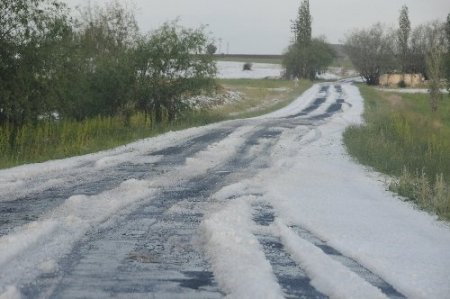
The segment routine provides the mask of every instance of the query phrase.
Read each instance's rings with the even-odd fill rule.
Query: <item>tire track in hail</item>
[[[202,253],[195,245],[198,226],[203,218],[204,208],[209,205],[210,196],[225,185],[238,181],[242,176],[246,177],[260,168],[266,167],[264,155],[268,155],[282,131],[262,125],[255,130],[238,150],[234,157],[204,174],[183,184],[164,188],[156,199],[143,204],[116,223],[101,230],[92,230],[75,246],[70,254],[59,263],[60,272],[42,275],[35,283],[26,285],[21,291],[26,295],[43,294],[47,297],[73,297],[98,295],[98,289],[106,297],[111,294],[124,295],[131,294],[144,296],[149,293],[165,295],[182,292],[187,296],[194,293],[196,297],[214,298],[223,296],[216,284],[208,263]],[[170,148],[165,153],[168,157],[172,153],[175,158],[180,149]],[[95,284],[91,278],[95,276]]]

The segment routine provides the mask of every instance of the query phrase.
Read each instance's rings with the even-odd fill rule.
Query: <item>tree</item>
[[[411,73],[419,73],[423,75],[427,78],[426,65],[427,40],[426,38],[427,26],[421,25],[413,29],[411,35],[410,41],[409,60],[408,62]]]
[[[444,62],[448,49],[444,25],[438,22],[433,22],[427,28],[427,46],[428,44],[426,59],[427,73],[429,80],[430,103],[432,112],[436,112],[438,109],[439,103],[442,99],[441,84],[441,79],[443,79],[445,75],[445,69]]]
[[[299,7],[297,19],[293,23],[292,27],[294,35],[295,43],[296,43],[306,48],[310,43],[312,38],[312,18],[310,13],[310,9],[309,0],[303,0],[300,7]]]
[[[208,43],[207,49],[207,53],[210,55],[214,55],[216,53],[217,49],[218,48],[214,45],[216,44],[211,43],[209,45]]]
[[[121,113],[125,115],[129,114],[129,108],[135,105],[135,92],[136,70],[134,52],[137,43],[139,32],[133,12],[116,1],[104,7],[86,7],[80,11],[81,18],[77,20],[76,26],[61,55],[60,68],[58,74],[57,87],[60,106],[59,111],[61,116],[80,120],[96,116],[111,116]]]
[[[292,28],[294,35],[294,41],[283,55],[283,65],[285,69],[285,76],[288,78],[306,78],[313,80],[316,78],[317,74],[325,70],[333,60],[335,56],[333,49],[326,43],[324,39],[312,38],[312,31],[311,27],[312,19],[310,12],[309,4],[309,0],[304,0],[299,9],[297,19],[293,21]]]
[[[70,29],[65,6],[58,1],[42,0],[1,0],[0,5],[0,126],[11,126],[13,133],[10,138],[10,145],[14,144],[17,131],[19,127],[28,122],[32,123],[37,121],[40,115],[47,113],[55,108],[55,99],[52,87],[56,65],[52,54],[53,50],[61,45],[61,41]]]
[[[411,30],[411,26],[408,14],[408,8],[405,4],[400,11],[399,24],[399,29],[397,35],[397,39],[399,47],[399,59],[401,70],[403,74],[410,72],[409,65],[409,39]]]
[[[447,42],[447,46],[446,65],[446,70],[447,88],[450,93],[450,14],[449,12],[445,25],[445,29]]]
[[[450,13],[449,13],[446,20],[445,27],[445,31],[447,40],[450,45]]]
[[[365,80],[368,85],[378,85],[380,75],[387,72],[393,71],[395,67],[395,52],[393,48],[393,34],[387,33],[385,29],[379,24],[377,24],[368,29],[364,29],[356,30],[347,37],[345,43],[345,49],[356,69]]]
[[[324,72],[333,61],[335,57],[335,54],[332,48],[326,43],[324,39],[313,38],[308,47],[304,47],[300,44],[296,43],[291,45],[283,57],[283,61],[282,62],[285,67],[285,76],[289,78],[295,77],[298,78],[306,78],[312,80],[316,78],[317,74]]]
[[[182,101],[183,97],[197,94],[212,89],[215,85],[216,65],[211,54],[207,54],[207,47],[210,43],[202,28],[198,29],[186,29],[179,26],[176,22],[164,24],[162,27],[140,41],[137,48],[138,84],[140,90],[138,107],[147,113],[153,113],[157,122],[161,122],[165,115],[170,122],[185,108]]]

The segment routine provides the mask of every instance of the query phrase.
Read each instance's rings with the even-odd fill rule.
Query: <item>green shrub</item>
[[[243,67],[243,71],[251,71],[252,69],[252,63],[247,62],[245,63],[244,63]]]

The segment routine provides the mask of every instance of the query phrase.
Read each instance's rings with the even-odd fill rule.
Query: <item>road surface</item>
[[[346,155],[341,139],[343,130],[349,125],[361,123],[362,100],[357,89],[350,82],[316,84],[288,107],[262,117],[231,121],[167,134],[101,153],[25,166],[0,171],[0,298],[223,298],[432,298],[450,298],[450,230],[445,224],[401,201],[385,190],[381,176],[358,165]]]

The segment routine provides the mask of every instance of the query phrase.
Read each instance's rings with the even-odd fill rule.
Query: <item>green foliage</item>
[[[378,85],[380,75],[387,73],[410,73],[421,74],[431,82],[430,87],[431,92],[430,96],[433,109],[437,109],[437,104],[441,96],[439,91],[440,81],[446,77],[450,77],[450,14],[445,24],[440,21],[435,21],[424,25],[420,25],[412,29],[408,14],[408,8],[405,4],[400,11],[399,22],[399,27],[393,35],[392,30],[385,30],[379,23],[368,29],[356,30],[347,37],[345,43],[345,49],[356,69],[369,85]]]
[[[285,69],[285,78],[303,78],[313,80],[316,78],[317,74],[325,70],[333,61],[336,55],[335,55],[334,51],[323,39],[317,38],[312,39],[312,31],[311,27],[312,19],[310,12],[309,4],[309,0],[304,0],[299,9],[297,18],[293,23],[292,27],[295,39],[294,43],[289,46],[288,50],[284,53],[282,63]]]
[[[441,87],[441,81],[445,76],[445,70],[444,63],[447,51],[447,46],[444,27],[441,23],[436,22],[429,25],[427,32],[428,46],[428,50],[426,56],[426,72],[429,79],[429,84],[430,104],[433,112],[437,111],[439,104],[443,97],[440,89]]]
[[[27,124],[20,127],[17,134],[17,139],[14,147],[11,147],[8,143],[0,142],[0,163],[3,167],[30,162],[37,162],[74,155],[77,155],[111,147],[139,138],[147,136],[151,133],[152,121],[140,114],[136,114],[131,117],[130,126],[124,127],[121,117],[104,117],[100,116],[82,121],[74,121],[66,120],[58,122],[50,120],[42,121],[35,125],[31,125]],[[0,129],[0,140],[4,140],[10,133],[11,128],[3,125]]]
[[[366,81],[368,85],[378,85],[380,75],[387,72],[393,71],[395,68],[395,52],[393,47],[394,43],[394,37],[383,28],[380,24],[376,24],[369,29],[362,29],[356,30],[347,37],[345,43],[345,49],[351,60],[355,68]]]
[[[424,172],[411,173],[406,169],[404,169],[403,174],[390,183],[390,190],[399,194],[409,200],[413,200],[422,208],[431,211],[435,213],[444,219],[450,220],[450,186],[444,181],[444,177],[442,174],[437,176],[434,181],[430,181]]]
[[[173,122],[156,122],[155,118],[139,111],[130,115],[128,124],[124,127],[122,116],[99,116],[79,121],[64,119],[56,121],[50,118],[44,119],[34,125],[25,125],[18,129],[17,141],[14,147],[10,146],[7,140],[11,132],[11,126],[0,126],[0,168],[8,167],[25,163],[44,161],[50,159],[60,158],[89,153],[118,146],[139,139],[152,136],[172,130],[176,130],[194,126],[205,125],[210,123],[228,119],[257,116],[280,108],[296,98],[302,92],[311,86],[310,82],[301,81],[297,83],[292,81],[278,80],[252,80],[221,80],[220,82],[233,90],[237,90],[244,95],[245,100],[209,110],[193,111],[183,111]],[[274,97],[280,101],[273,101]]]
[[[295,38],[295,43],[296,43],[304,47],[307,47],[311,41],[312,37],[312,27],[311,29],[312,22],[312,18],[310,13],[310,9],[309,0],[303,0],[300,7],[299,7],[297,19],[293,22],[292,27]]]
[[[55,68],[55,62],[51,51],[60,45],[61,41],[70,29],[64,5],[56,1],[38,0],[5,0],[0,2],[0,126],[10,126],[12,133],[10,137],[10,142],[14,143],[17,128],[28,122],[35,122],[40,115],[54,109],[56,104],[52,84]]]
[[[62,3],[51,0],[5,0],[0,3],[0,110],[1,146],[8,145],[10,152],[18,151],[27,146],[33,146],[33,142],[24,142],[24,136],[30,137],[27,132],[42,132],[42,125],[60,127],[59,122],[66,124],[75,121],[84,123],[101,118],[122,120],[122,126],[130,126],[133,115],[142,112],[152,123],[172,122],[185,108],[181,100],[185,97],[208,91],[215,86],[214,76],[216,69],[212,56],[212,44],[201,29],[185,29],[174,23],[166,24],[146,37],[139,32],[133,12],[127,9],[117,0],[102,8],[97,6],[80,9],[80,18],[72,19],[71,14]],[[84,139],[74,138],[83,144]]]
[[[447,88],[450,93],[450,12],[447,17],[447,19],[445,25],[444,24],[446,34],[447,44],[447,54],[445,58],[445,65],[446,67],[445,72],[446,70]]]
[[[246,62],[245,64],[244,62],[243,69],[245,71],[250,71],[252,68],[252,63]]]
[[[181,101],[184,96],[190,96],[199,94],[205,91],[212,90],[215,86],[214,77],[216,73],[216,66],[212,55],[207,53],[208,39],[201,29],[194,30],[181,28],[177,23],[165,23],[161,28],[139,41],[136,51],[139,92],[138,107],[147,113],[154,112],[157,121],[162,120],[163,114],[167,113],[170,122],[185,108]]]
[[[344,134],[344,141],[350,154],[355,157],[362,163],[370,166],[381,172],[399,177],[392,183],[392,188],[398,193],[415,201],[422,207],[436,212],[450,220],[450,194],[449,190],[450,182],[450,120],[449,116],[450,108],[450,103],[445,103],[437,113],[432,113],[429,107],[426,94],[393,94],[381,92],[364,86],[361,91],[365,101],[365,125],[350,127]]]
[[[292,44],[283,57],[283,64],[285,68],[285,77],[290,78],[294,77],[301,78],[306,78],[312,80],[316,79],[316,75],[326,70],[328,66],[332,63],[335,57],[335,54],[332,48],[323,40],[315,38],[314,37],[307,48],[299,44]]]
[[[399,22],[399,28],[397,36],[397,40],[399,48],[399,58],[401,69],[404,74],[409,72],[408,68],[409,52],[409,40],[411,29],[411,24],[409,18],[408,12],[408,8],[405,4],[400,11]]]
[[[211,44],[208,44],[206,50],[207,54],[212,55],[214,55],[215,54],[217,50],[217,45],[216,47],[213,43],[209,43]]]
[[[111,116],[124,112],[134,99],[134,90],[130,87],[135,85],[136,74],[133,52],[138,34],[138,30],[134,16],[117,2],[113,2],[107,8],[93,7],[82,9],[80,14],[88,19],[81,19],[77,21],[76,29],[66,41],[65,46],[61,51],[61,60],[59,64],[57,86],[60,106],[58,110],[62,117],[73,118],[79,120],[99,116]]]

